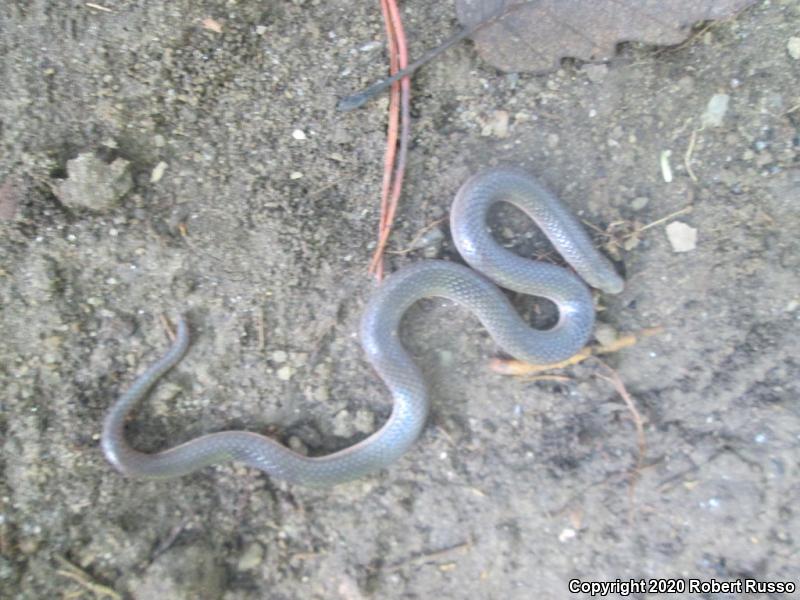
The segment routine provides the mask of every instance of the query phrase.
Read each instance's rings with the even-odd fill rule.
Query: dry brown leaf
[[[756,0],[469,0],[455,0],[458,17],[464,27],[471,27],[504,10],[508,11],[506,15],[476,32],[473,37],[481,56],[495,67],[508,72],[544,72],[557,68],[561,59],[567,57],[593,62],[608,61],[613,57],[616,45],[621,42],[632,41],[658,45],[673,45],[684,41],[690,33],[690,27],[697,22],[728,18]]]

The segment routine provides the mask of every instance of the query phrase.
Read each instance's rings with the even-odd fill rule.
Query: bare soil
[[[598,297],[601,324],[623,333],[661,325],[665,331],[604,359],[618,372],[643,420],[646,446],[641,462],[632,415],[596,361],[563,371],[564,380],[524,381],[491,373],[486,362],[497,350],[473,316],[443,301],[423,302],[409,314],[403,336],[431,382],[434,406],[429,426],[413,450],[384,473],[326,491],[289,486],[237,465],[218,466],[168,483],[126,480],[106,463],[97,445],[104,413],[117,394],[168,345],[161,317],[188,313],[194,337],[190,352],[141,409],[128,430],[137,448],[156,450],[206,432],[238,427],[260,431],[316,455],[346,447],[374,430],[389,413],[389,395],[364,362],[356,334],[361,309],[375,285],[365,271],[375,240],[386,122],[385,97],[353,113],[336,113],[336,100],[382,77],[387,63],[377,2],[231,0],[99,3],[7,0],[0,7],[0,429],[0,598],[104,598],[100,584],[132,599],[569,598],[569,579],[664,578],[798,580],[800,529],[800,343],[800,61],[790,52],[791,38],[800,36],[798,0],[764,0],[731,20],[703,29],[676,49],[623,45],[607,67],[567,61],[550,75],[502,74],[482,62],[469,42],[460,44],[419,74],[413,82],[413,137],[405,191],[390,249],[403,250],[424,227],[445,216],[458,186],[477,169],[496,164],[523,165],[547,183],[581,218],[598,227],[655,223],[616,257],[628,287],[617,297]],[[87,209],[58,197],[70,160],[86,153],[130,162],[131,190],[117,201]],[[438,43],[457,27],[452,4],[408,0],[402,10],[413,56]],[[497,235],[525,255],[547,251],[530,225],[511,211],[499,211]],[[388,269],[433,256],[457,259],[444,221],[442,245],[389,256]],[[675,253],[664,228],[677,220],[697,230],[696,248]],[[700,125],[713,95],[730,97],[721,126]],[[519,299],[522,311],[535,319],[537,307]],[[221,34],[202,26],[208,17],[221,24]],[[661,160],[671,165],[672,181],[666,183]]]

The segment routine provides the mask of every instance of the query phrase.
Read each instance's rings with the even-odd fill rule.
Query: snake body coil
[[[526,212],[539,226],[559,252],[586,282],[611,294],[622,290],[623,282],[608,260],[598,253],[580,224],[551,193],[528,174],[514,169],[498,168],[474,176],[459,190],[451,211],[451,229],[457,248],[472,269],[446,261],[432,260],[410,265],[387,278],[370,300],[361,321],[361,341],[368,359],[391,392],[394,403],[390,418],[378,431],[353,446],[323,457],[305,457],[262,435],[241,431],[227,431],[205,435],[156,454],[139,453],[127,444],[124,433],[125,418],[161,376],[179,361],[190,343],[185,319],[179,319],[176,340],[168,352],[140,376],[109,410],[100,442],[107,459],[125,475],[152,478],[168,478],[186,474],[208,465],[235,459],[265,472],[272,477],[306,485],[331,485],[351,480],[390,465],[411,447],[424,427],[430,403],[423,375],[399,342],[398,328],[404,312],[419,299],[435,296],[449,298],[475,313],[498,345],[516,359],[546,364],[568,359],[585,345],[595,321],[591,293],[580,279],[564,268],[523,258],[503,249],[489,234],[486,223],[487,212],[495,202],[508,201]],[[521,319],[503,293],[489,279],[508,289],[551,299],[559,310],[558,324],[546,331],[532,329]]]

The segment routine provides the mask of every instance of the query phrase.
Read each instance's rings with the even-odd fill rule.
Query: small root
[[[622,335],[613,342],[604,346],[588,346],[567,360],[551,364],[536,364],[510,359],[495,358],[490,361],[490,370],[503,375],[524,376],[533,375],[544,372],[568,367],[578,364],[595,355],[612,353],[633,346],[642,338],[662,333],[665,329],[659,326],[640,330],[639,332]]]
[[[632,417],[636,430],[638,451],[636,465],[632,471],[628,491],[630,507],[629,514],[629,521],[632,522],[635,516],[635,488],[641,475],[644,464],[646,452],[646,441],[644,429],[644,422],[637,408],[633,399],[627,390],[618,372],[599,359],[595,359],[609,372],[610,376],[599,376],[611,383],[617,392],[622,398]]]

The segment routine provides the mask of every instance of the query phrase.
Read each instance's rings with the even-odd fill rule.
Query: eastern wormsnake
[[[619,293],[625,285],[609,261],[597,251],[581,225],[556,197],[526,173],[512,168],[495,168],[472,177],[460,189],[451,208],[451,233],[461,255],[472,268],[440,260],[430,260],[407,266],[385,280],[368,302],[360,326],[361,341],[368,360],[391,391],[394,403],[389,420],[376,432],[360,442],[335,453],[317,457],[304,456],[263,435],[242,431],[225,431],[201,436],[153,455],[139,452],[126,443],[124,423],[133,408],[159,379],[182,358],[189,344],[189,330],[183,317],[178,322],[176,340],[167,353],[143,372],[113,405],[105,419],[101,445],[107,459],[124,475],[151,478],[172,478],[214,464],[235,459],[263,471],[271,477],[305,485],[331,485],[352,480],[391,464],[409,449],[425,426],[430,403],[423,375],[399,342],[398,327],[405,310],[423,297],[445,297],[475,312],[496,343],[514,358],[535,363],[551,363],[567,359],[586,344],[594,324],[594,308],[590,290],[575,274],[561,267],[520,257],[501,247],[491,236],[486,225],[488,209],[496,202],[507,201],[523,210],[535,221],[561,255],[587,283],[609,293]],[[529,328],[493,281],[510,290],[551,299],[559,309],[558,323],[546,331]]]

